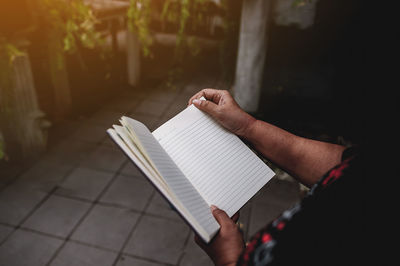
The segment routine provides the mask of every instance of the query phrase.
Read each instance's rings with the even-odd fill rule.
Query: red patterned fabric
[[[254,236],[247,245],[237,265],[341,265],[347,260],[358,262],[356,249],[352,245],[362,246],[362,238],[356,238],[363,233],[364,226],[354,227],[362,221],[363,213],[356,210],[363,204],[363,199],[354,195],[355,190],[360,188],[360,180],[362,176],[360,169],[362,165],[354,149],[347,149],[344,153],[342,163],[333,168],[314,185],[308,194],[302,201],[283,213]]]

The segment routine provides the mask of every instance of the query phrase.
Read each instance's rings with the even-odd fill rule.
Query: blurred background
[[[371,22],[361,1],[304,0],[90,0],[0,0],[0,265],[208,265],[210,261],[192,242],[192,233],[108,138],[105,131],[124,114],[144,122],[152,131],[183,109],[193,94],[206,87],[230,90],[242,108],[256,117],[268,121],[299,135],[345,145],[357,144],[363,103],[356,100],[362,93],[360,79],[365,74],[367,43],[365,37]],[[281,212],[299,200],[306,190],[282,170],[268,162],[278,174],[258,195],[243,208],[241,222],[246,239]]]

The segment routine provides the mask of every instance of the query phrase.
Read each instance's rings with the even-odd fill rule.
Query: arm
[[[315,183],[331,168],[340,163],[342,154],[345,147],[338,145],[299,137],[270,124],[259,120],[255,120],[251,124],[243,137],[249,141],[258,151],[289,173],[304,185],[311,186]]]
[[[222,125],[229,130],[247,140],[253,145],[255,149],[304,184],[310,186],[319,180],[324,173],[334,166],[340,163],[342,153],[345,147],[339,145],[307,139],[292,134],[271,124],[256,119],[243,111],[228,92],[219,90],[209,89],[204,89],[195,95],[189,100],[189,104],[193,103],[196,107],[212,116]],[[208,100],[202,101],[196,100],[203,96]]]

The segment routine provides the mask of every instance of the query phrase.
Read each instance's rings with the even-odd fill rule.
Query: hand
[[[217,221],[221,227],[219,232],[209,244],[207,244],[201,240],[201,238],[196,235],[195,238],[195,242],[204,250],[217,266],[228,265],[235,265],[240,255],[244,249],[244,243],[242,235],[237,226],[236,223],[239,217],[239,213],[235,214],[231,220],[228,215],[222,210],[212,205],[211,205],[212,213]]]
[[[233,133],[242,137],[245,137],[248,130],[256,119],[251,116],[241,109],[239,105],[235,101],[228,91],[224,90],[208,89],[203,89],[192,97],[191,98],[188,103],[189,105],[193,103],[197,108],[207,113],[217,121],[224,127]],[[203,96],[208,100],[204,101],[199,100]]]

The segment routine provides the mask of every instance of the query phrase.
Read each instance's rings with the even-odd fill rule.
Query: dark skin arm
[[[193,103],[196,107],[210,115],[231,132],[245,139],[251,143],[255,149],[277,165],[289,173],[304,185],[311,186],[319,180],[323,174],[340,162],[344,146],[303,138],[290,133],[271,124],[256,119],[242,110],[227,91],[211,89],[204,89],[189,99],[189,104]],[[208,100],[204,101],[196,100],[203,96]]]
[[[228,91],[209,89],[203,89],[192,97],[187,104],[193,104],[199,109],[207,113],[217,121],[224,127],[233,133],[249,141],[257,151],[289,173],[304,185],[311,186],[317,182],[329,169],[340,163],[342,154],[345,148],[344,146],[303,138],[295,135],[266,122],[258,120],[248,114],[240,108]],[[228,217],[224,211],[218,209],[214,209],[213,214],[221,227],[220,231],[211,242],[207,245],[198,238],[196,238],[196,242],[210,257],[214,261],[215,265],[235,265],[244,248],[242,235],[233,221]],[[206,97],[206,101],[198,100],[202,97]]]

